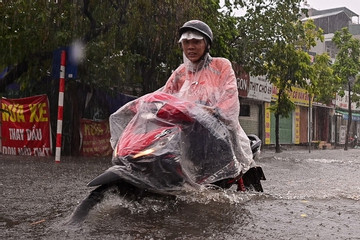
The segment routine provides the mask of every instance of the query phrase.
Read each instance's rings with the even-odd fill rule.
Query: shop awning
[[[335,112],[342,115],[344,120],[348,120],[348,111],[340,110],[335,110]],[[352,112],[352,120],[355,121],[360,121],[360,113],[354,112]]]

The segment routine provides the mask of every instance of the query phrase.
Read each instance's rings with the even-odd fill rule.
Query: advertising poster
[[[38,95],[38,96],[16,99],[1,98],[1,129],[2,145],[1,150],[3,154],[12,155],[46,156],[52,155],[51,140],[49,103],[46,95]]]
[[[346,125],[341,125],[340,128],[339,143],[341,144],[345,144],[346,137],[346,133],[347,127]]]
[[[295,144],[299,144],[300,142],[300,108],[297,106],[295,110]]]
[[[83,156],[108,156],[112,154],[112,150],[110,142],[110,133],[109,124],[108,120],[99,121],[95,121],[88,119],[81,119],[80,124],[80,132],[82,140],[81,145],[80,154]]]
[[[271,122],[270,124],[271,118],[271,113],[269,107],[270,107],[270,103],[265,103],[265,144],[270,144],[271,142]]]

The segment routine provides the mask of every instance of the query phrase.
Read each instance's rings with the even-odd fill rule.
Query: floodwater
[[[75,158],[63,157],[60,163],[55,163],[53,158],[10,156],[0,155],[0,239],[160,239],[341,239],[360,239],[360,149],[351,149],[347,151],[340,149],[331,150],[314,150],[310,153],[306,150],[288,150],[278,154],[270,150],[264,151],[257,163],[262,166],[267,179],[263,183],[264,193],[252,193],[211,191],[180,197],[176,200],[146,199],[140,202],[126,200],[114,194],[107,195],[104,201],[95,207],[82,225],[69,227],[65,223],[80,201],[86,197],[91,189],[86,187],[87,183],[110,166],[110,159],[102,158]]]

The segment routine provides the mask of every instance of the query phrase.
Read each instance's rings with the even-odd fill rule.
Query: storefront
[[[315,141],[320,141],[333,143],[334,141],[334,131],[332,121],[334,113],[334,106],[328,106],[318,103],[314,103],[313,106],[313,119],[312,117],[313,125],[312,140]]]
[[[336,107],[335,113],[333,119],[335,130],[336,137],[335,142],[337,144],[344,144],[345,140],[348,122],[349,116],[348,108],[349,104],[348,97],[349,99],[348,91],[345,91],[345,95],[342,97],[338,95],[337,94],[335,103]],[[356,136],[360,136],[360,107],[357,107],[356,103],[352,103],[351,105],[352,113],[352,119],[349,133],[349,137],[352,138]]]
[[[335,142],[337,129],[340,129],[339,122],[334,120],[334,106],[328,106],[318,103],[310,103],[308,94],[306,90],[301,88],[293,87],[290,93],[290,99],[295,105],[295,109],[287,118],[281,117],[279,120],[279,140],[280,144],[308,144],[311,135],[311,141]],[[255,134],[259,136],[265,144],[275,144],[276,140],[275,132],[275,117],[269,108],[277,99],[277,89],[270,84],[264,76],[253,77],[246,74],[239,68],[235,68],[237,78],[238,90],[240,101],[240,113],[239,120],[242,127],[247,134]],[[311,112],[309,115],[309,106],[311,106]]]
[[[308,116],[309,96],[306,90],[304,89],[293,87],[290,93],[290,99],[295,105],[295,110],[290,114],[288,118],[280,117],[279,122],[279,144],[297,144],[304,143],[308,141]],[[275,123],[275,117],[274,113],[270,112],[269,108],[272,104],[268,102],[265,106],[265,144],[275,144],[276,140],[275,131],[276,126]],[[274,104],[277,99],[277,89],[273,85],[272,91],[272,95],[271,97]]]
[[[336,129],[338,129],[336,143],[339,144],[345,144],[345,139],[347,128],[348,120],[349,116],[348,111],[338,109],[338,110],[335,111],[337,116],[335,124],[336,124]],[[349,133],[349,137],[352,138],[356,136],[360,136],[360,113],[356,112],[352,112],[352,119]]]
[[[233,64],[233,69],[234,69],[237,81],[239,99],[240,101],[240,109],[239,120],[240,124],[246,133],[247,134],[256,134],[261,139],[263,139],[263,131],[261,127],[263,122],[262,118],[263,114],[263,101],[257,98],[258,94],[253,92],[259,92],[259,88],[254,87],[255,83],[250,80],[254,78],[250,76],[245,72],[244,72],[240,65]],[[248,97],[250,93],[250,98]]]
[[[241,99],[240,115],[239,119],[242,126],[244,130],[247,134],[257,134],[264,142],[265,136],[264,121],[265,109],[265,103],[270,103],[271,101],[272,85],[267,81],[265,77],[261,76],[254,77],[250,75],[248,89],[246,98]]]

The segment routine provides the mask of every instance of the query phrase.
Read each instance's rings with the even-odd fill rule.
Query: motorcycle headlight
[[[131,157],[134,159],[146,156],[153,155],[161,155],[167,152],[173,152],[175,146],[176,150],[179,147],[174,145],[179,142],[175,141],[176,142],[172,141],[174,137],[175,135],[176,137],[176,130],[175,132],[171,129],[166,129],[155,137],[157,140],[151,145],[147,148],[137,153],[133,156]]]
[[[156,149],[150,148],[152,149],[148,149],[141,151],[132,157],[135,158],[133,159],[137,158],[152,154],[155,150]]]

